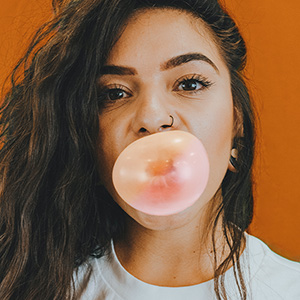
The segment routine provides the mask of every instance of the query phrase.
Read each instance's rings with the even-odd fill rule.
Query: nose
[[[172,107],[168,106],[166,99],[162,96],[151,94],[141,96],[138,100],[135,108],[135,112],[134,117],[132,121],[133,122],[132,127],[135,133],[139,136],[147,135],[162,131],[173,129],[175,125],[175,115],[172,111]]]

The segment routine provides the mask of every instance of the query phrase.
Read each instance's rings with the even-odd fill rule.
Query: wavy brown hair
[[[244,42],[235,24],[217,0],[73,0],[69,1],[53,0],[53,6],[55,14],[52,20],[41,27],[34,37],[25,56],[21,59],[11,75],[11,89],[5,96],[1,109],[1,141],[3,146],[0,151],[0,297],[4,300],[13,299],[31,300],[36,299],[71,299],[73,294],[73,272],[91,256],[101,257],[110,244],[110,240],[123,232],[124,224],[124,213],[115,203],[110,196],[99,184],[99,171],[96,166],[96,152],[99,110],[102,105],[97,94],[97,79],[101,68],[131,15],[142,8],[167,7],[187,11],[204,20],[212,33],[230,72],[234,105],[242,116],[243,128],[243,137],[234,139],[240,155],[237,161],[238,173],[227,172],[221,186],[223,201],[217,212],[214,229],[219,218],[222,218],[223,232],[231,251],[227,258],[222,262],[215,261],[215,291],[218,299],[227,299],[223,274],[232,262],[241,299],[246,299],[247,293],[238,259],[242,248],[243,234],[251,222],[253,206],[252,183],[252,164],[254,152],[254,118],[249,95],[242,75],[246,61],[246,50]]]

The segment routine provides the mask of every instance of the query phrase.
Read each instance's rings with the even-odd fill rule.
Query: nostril
[[[149,119],[151,118],[142,121],[143,124],[137,124],[141,126],[136,127],[140,129],[138,129],[138,134],[143,134],[141,135],[150,134],[166,130],[173,128],[174,122],[174,117],[171,115],[168,117],[172,119],[167,120],[167,116],[164,116],[164,118],[158,118],[157,120],[153,119]],[[143,127],[140,125],[144,125]],[[155,126],[158,125],[157,127]]]
[[[148,131],[146,129],[142,127],[143,128],[140,128],[139,132],[143,133]]]

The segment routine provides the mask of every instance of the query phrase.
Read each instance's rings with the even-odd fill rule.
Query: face
[[[99,81],[102,97],[106,104],[99,114],[99,170],[103,185],[123,210],[145,228],[160,229],[177,227],[198,218],[205,207],[214,197],[219,188],[227,170],[234,130],[233,125],[233,104],[230,83],[230,76],[227,68],[209,31],[201,20],[196,19],[187,13],[169,9],[154,9],[140,12],[131,18],[120,38],[112,49]],[[137,139],[164,130],[183,130],[191,133],[201,140],[208,154],[210,166],[210,175],[206,189],[193,206],[178,214],[164,217],[158,216],[150,216],[135,210],[124,202],[118,195],[113,186],[111,177],[113,165],[118,156],[124,148]],[[174,119],[173,127],[168,127],[171,123],[170,114]]]

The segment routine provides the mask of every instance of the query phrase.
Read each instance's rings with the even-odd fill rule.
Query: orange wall
[[[16,61],[21,57],[29,43],[29,38],[33,35],[34,31],[38,29],[41,24],[51,17],[51,0],[42,1],[44,0],[0,0],[0,75],[0,82],[1,86]]]
[[[298,86],[300,67],[299,51],[300,45],[299,22],[300,0],[291,0],[287,2],[268,0],[226,0],[228,8],[234,15],[245,37],[249,50],[249,62],[248,73],[256,105],[259,111],[260,124],[259,147],[256,174],[257,183],[254,221],[250,229],[251,233],[261,238],[274,250],[280,254],[296,260],[300,260],[300,140],[299,132],[300,126],[300,90]],[[13,0],[7,1],[1,0],[0,21],[0,82],[2,83],[5,77],[16,60],[23,52],[29,36],[51,13],[50,0]]]
[[[261,238],[275,251],[287,257],[300,261],[300,117],[300,91],[299,87],[300,57],[299,51],[300,43],[300,23],[299,18],[300,4],[299,0],[290,0],[286,2],[269,0],[227,0],[228,7],[233,13],[245,37],[249,51],[249,57],[248,74],[254,98],[259,111],[260,124],[259,147],[256,176],[257,184],[257,196],[255,204],[255,212],[254,221],[250,229],[251,233]]]

